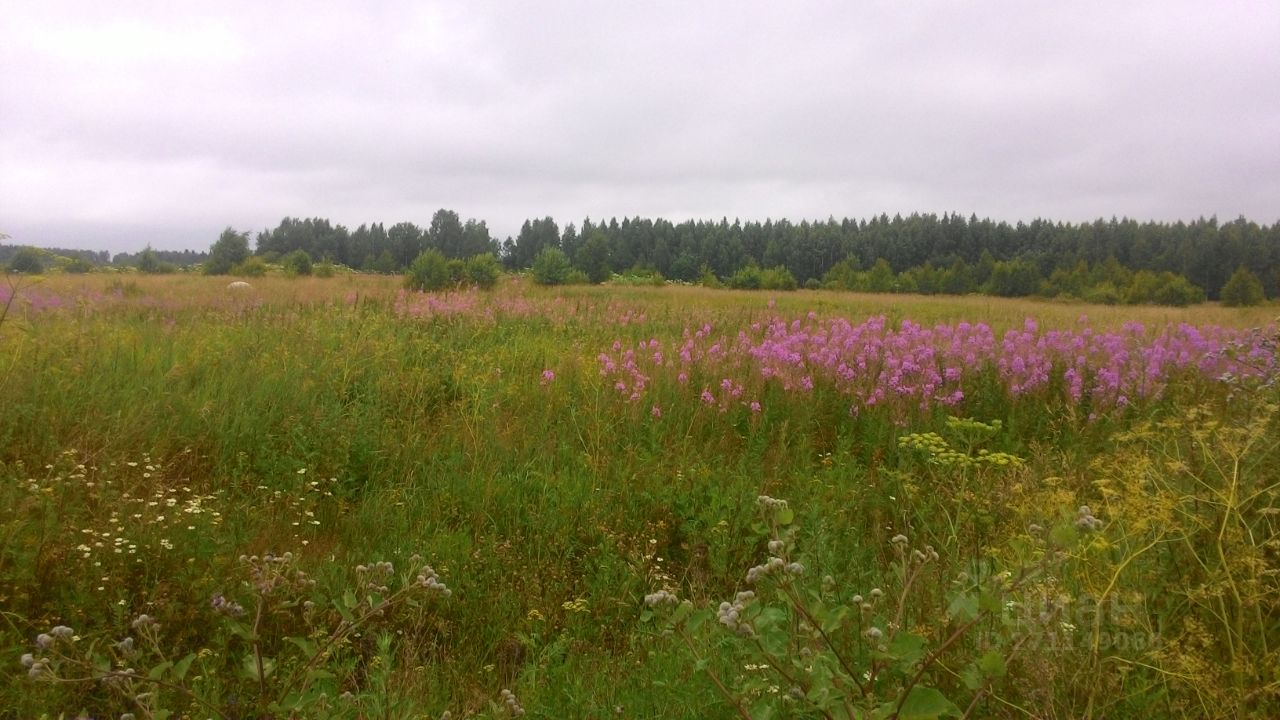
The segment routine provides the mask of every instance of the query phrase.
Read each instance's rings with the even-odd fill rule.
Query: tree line
[[[239,239],[231,265],[217,258],[217,243],[205,262],[221,273],[252,255],[272,263],[292,255],[293,262],[325,261],[368,272],[403,273],[424,251],[435,251],[450,260],[492,253],[509,272],[530,269],[544,252],[557,251],[543,266],[558,268],[552,276],[597,282],[614,275],[646,275],[687,282],[724,283],[737,287],[824,287],[881,292],[1070,296],[1100,302],[1161,302],[1178,305],[1218,296],[1240,269],[1255,281],[1266,298],[1280,296],[1280,224],[1262,225],[1242,217],[1226,223],[1205,217],[1189,222],[1140,222],[1126,218],[1075,224],[1039,219],[1014,224],[952,213],[815,221],[664,220],[638,217],[560,224],[550,217],[525,220],[517,235],[498,242],[483,220],[463,219],[453,210],[440,209],[425,228],[412,222],[363,224],[352,230],[323,218],[285,218],[276,227],[258,232],[251,253],[247,233],[227,229]],[[164,252],[147,250],[149,259],[170,262]]]

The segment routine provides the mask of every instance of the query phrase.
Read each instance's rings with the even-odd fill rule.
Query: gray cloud
[[[509,235],[528,217],[551,215],[562,223],[609,216],[825,218],[914,211],[970,213],[1013,221],[1039,216],[1075,221],[1118,215],[1167,220],[1243,214],[1262,222],[1280,221],[1280,52],[1280,6],[1266,2],[1027,3],[999,0],[988,2],[613,3],[609,2],[330,4],[225,2],[194,10],[185,3],[0,3],[0,229],[22,242],[130,250],[149,242],[159,247],[206,247],[224,225],[260,229],[286,216],[324,216],[352,226],[368,221],[428,221],[434,209],[447,206]]]

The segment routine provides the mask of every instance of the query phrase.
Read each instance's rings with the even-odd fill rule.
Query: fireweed
[[[631,402],[641,402],[657,381],[672,378],[700,403],[724,410],[758,404],[765,384],[773,384],[789,394],[807,395],[822,383],[849,398],[851,415],[886,406],[899,416],[928,411],[934,407],[959,408],[990,378],[1011,401],[1026,398],[1088,408],[1091,417],[1120,410],[1133,403],[1162,397],[1172,383],[1195,378],[1215,380],[1224,376],[1275,377],[1278,368],[1275,354],[1266,343],[1267,333],[1177,324],[1153,334],[1139,323],[1129,323],[1121,331],[1097,332],[1085,324],[1074,330],[1041,330],[1033,319],[998,338],[986,323],[941,324],[929,329],[906,320],[894,329],[881,315],[855,325],[842,317],[823,321],[812,312],[803,320],[776,319],[721,331],[708,324],[687,329],[676,343],[654,337],[633,345],[617,342],[596,357],[599,372],[620,396]]]

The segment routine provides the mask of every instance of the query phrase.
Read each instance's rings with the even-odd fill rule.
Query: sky
[[[0,0],[0,231],[13,243],[102,250],[207,249],[226,226],[257,232],[290,217],[324,217],[353,229],[362,223],[411,221],[425,227],[440,207],[487,222],[495,237],[514,235],[527,218],[553,216],[560,224],[623,216],[707,219],[816,219],[955,212],[1013,222],[1039,217],[1075,223],[1114,216],[1163,221],[1247,217],[1265,225],[1280,221],[1280,4],[1274,0],[1114,2],[939,1],[477,2],[135,2]]]

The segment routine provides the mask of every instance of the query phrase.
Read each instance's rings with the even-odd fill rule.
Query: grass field
[[[538,287],[508,278],[492,293],[406,294],[395,277],[261,278],[250,292],[228,291],[225,278],[62,275],[19,288],[0,327],[0,659],[0,717],[441,717],[965,717],[1264,717],[1280,700],[1280,449],[1274,309],[1111,307],[983,298],[729,292],[687,287]]]

